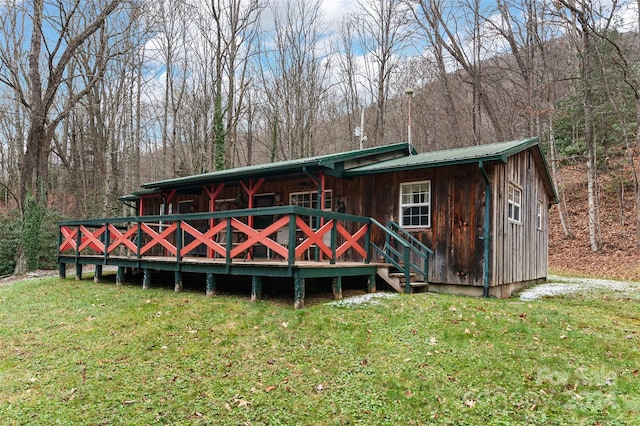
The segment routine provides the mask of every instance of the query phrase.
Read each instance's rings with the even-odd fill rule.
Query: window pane
[[[405,225],[410,223],[410,219],[411,217],[409,208],[405,208],[404,210],[403,208],[402,223],[405,224]]]
[[[401,195],[400,199],[401,205],[401,226],[412,226],[419,227],[430,226],[430,182],[416,182],[401,185]]]

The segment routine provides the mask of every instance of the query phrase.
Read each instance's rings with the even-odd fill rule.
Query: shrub
[[[21,227],[19,214],[15,212],[11,212],[0,216],[0,276],[4,276],[12,274],[15,269],[16,255],[18,251],[21,239],[20,232]]]
[[[56,264],[57,228],[56,222],[60,220],[60,216],[55,212],[39,204],[32,198],[27,198],[25,205],[24,222],[22,228],[22,240],[27,270],[44,269],[54,269]]]
[[[57,233],[57,222],[61,219],[60,215],[53,211],[36,203],[33,198],[29,198],[25,204],[24,220],[18,211],[14,210],[0,216],[0,276],[10,275],[15,272],[18,253],[23,252],[26,270],[47,269],[55,269],[56,265]]]

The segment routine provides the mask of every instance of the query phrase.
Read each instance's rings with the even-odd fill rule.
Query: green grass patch
[[[633,424],[640,416],[640,301],[625,294],[609,292],[548,298],[540,301],[490,300],[426,294],[381,299],[375,304],[346,307],[318,304],[296,312],[289,303],[249,302],[248,297],[231,295],[206,297],[202,294],[106,284],[49,277],[0,285],[0,424],[250,424],[254,425],[331,424],[476,424],[499,425],[522,424]]]

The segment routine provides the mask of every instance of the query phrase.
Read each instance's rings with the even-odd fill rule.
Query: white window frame
[[[193,199],[188,199],[190,200],[184,200],[178,201],[178,213],[181,214],[186,214],[181,212],[183,206],[186,205],[190,204],[191,207],[187,213],[193,213],[193,210],[191,209],[195,208],[194,201]]]
[[[539,200],[537,204],[537,230],[543,230],[543,217],[544,211],[543,206],[543,202]]]
[[[522,189],[515,184],[510,182],[508,186],[508,198],[507,196],[508,204],[507,212],[508,214],[508,219],[516,223],[521,223],[522,217]]]
[[[318,195],[317,191],[301,191],[299,192],[295,192],[289,193],[289,204],[292,205],[316,209],[318,202]],[[323,211],[332,211],[333,204],[332,189],[324,190],[324,206]],[[304,200],[304,204],[300,204],[297,200],[294,204],[294,197],[297,199],[300,195],[309,197]]]
[[[292,205],[314,209],[317,209],[318,203],[318,190],[312,191],[302,191],[289,193],[289,204]],[[324,189],[324,205],[322,211],[333,211],[333,198],[331,189]],[[314,222],[315,217],[304,216],[303,217],[309,226],[313,228],[316,224]],[[303,196],[302,204],[298,201],[297,201],[299,196]],[[294,196],[297,202],[294,204]]]
[[[231,206],[234,202],[236,198],[217,198],[216,200],[215,198],[215,203],[214,207],[215,211],[223,211],[232,210]]]
[[[399,225],[403,228],[427,228],[431,227],[431,218],[432,214],[431,203],[431,180],[425,180],[423,181],[419,181],[405,182],[400,184],[399,199]],[[417,217],[419,222],[421,221],[421,217],[426,216],[426,223],[415,224],[405,223],[405,209],[413,209],[415,208],[426,208],[427,212],[426,215],[419,213],[415,216],[408,214],[409,218]],[[419,200],[420,196],[423,192],[419,189],[417,193],[412,190],[421,185],[426,185],[425,198],[424,200]],[[409,200],[405,199],[405,195],[409,197]],[[404,191],[409,188],[408,192]]]

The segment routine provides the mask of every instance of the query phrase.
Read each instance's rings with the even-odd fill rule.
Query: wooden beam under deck
[[[75,264],[77,269],[86,264],[98,266],[117,266],[119,271],[129,268],[142,269],[144,273],[143,288],[150,288],[150,270],[164,271],[173,271],[176,275],[176,290],[182,272],[201,273],[206,274],[207,290],[208,295],[215,294],[215,276],[249,276],[253,279],[252,300],[259,298],[261,293],[261,279],[267,277],[294,278],[294,305],[297,310],[304,306],[305,278],[330,278],[339,282],[344,277],[362,276],[371,280],[379,267],[389,267],[384,263],[370,263],[341,261],[334,263],[327,261],[296,261],[295,265],[291,265],[285,260],[269,259],[235,260],[231,263],[226,263],[224,258],[190,257],[181,258],[181,262],[176,262],[176,258],[171,256],[149,256],[139,259],[134,256],[111,256],[105,260],[103,256],[85,256],[80,257],[70,256],[60,256],[59,261],[61,269],[67,264]],[[375,291],[375,287],[368,284],[368,291]]]

